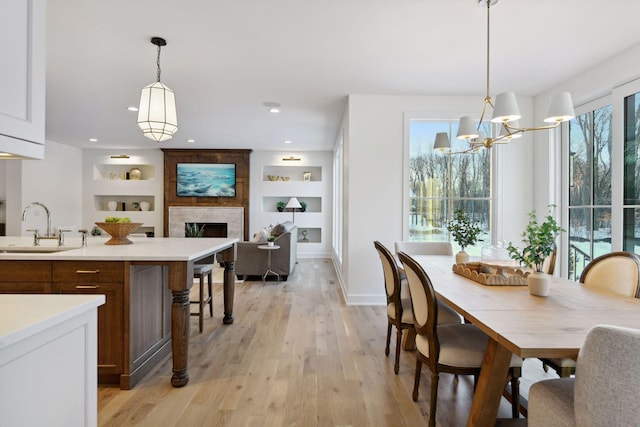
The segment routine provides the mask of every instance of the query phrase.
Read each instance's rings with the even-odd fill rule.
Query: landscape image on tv
[[[235,181],[235,164],[211,164],[183,163],[177,165],[177,196],[204,197],[236,197]]]

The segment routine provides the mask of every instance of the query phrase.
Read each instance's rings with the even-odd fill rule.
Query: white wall
[[[404,183],[404,140],[405,113],[423,113],[425,118],[442,119],[452,119],[467,114],[478,116],[482,107],[483,97],[446,97],[351,95],[343,124],[345,128],[345,234],[343,264],[340,273],[348,304],[384,304],[383,278],[381,266],[373,245],[373,240],[378,240],[388,247],[393,247],[394,242],[403,238],[403,195],[406,190]],[[530,137],[526,134],[523,138],[504,146],[495,147],[499,172],[498,192],[496,196],[496,205],[501,213],[496,225],[499,231],[498,237],[519,242],[519,236],[528,219],[527,214],[533,203],[531,178],[533,169],[532,145]],[[519,97],[520,108],[525,118],[532,116],[532,99]],[[520,120],[523,126],[529,126],[529,120]]]
[[[30,235],[24,230],[37,227],[43,235],[46,231],[46,218],[42,209],[34,206],[27,215],[27,219],[23,224],[21,216],[23,210],[29,203],[37,201],[45,204],[50,211],[52,228],[71,225],[80,226],[82,218],[82,151],[77,148],[53,142],[47,140],[45,151],[45,160],[8,160],[5,165],[6,171],[6,184],[5,188],[7,199],[6,213],[7,225],[7,235]]]
[[[7,181],[6,172],[6,162],[0,160],[0,200],[6,201],[6,185]],[[0,223],[4,223],[6,220],[6,211],[5,206],[0,206]]]

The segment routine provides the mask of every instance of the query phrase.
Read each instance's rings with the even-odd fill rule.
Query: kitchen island
[[[188,383],[189,377],[187,369],[190,321],[189,310],[189,292],[193,282],[193,264],[198,263],[213,263],[216,259],[224,265],[224,325],[233,323],[234,276],[237,238],[130,238],[135,243],[128,245],[105,245],[106,238],[88,238],[88,246],[81,247],[78,239],[67,239],[65,248],[56,248],[53,241],[43,242],[41,247],[33,247],[33,239],[26,237],[0,237],[0,293],[29,293],[104,294],[107,302],[98,309],[98,382],[105,384],[119,384],[122,389],[130,389],[169,353],[173,354],[173,374],[171,380],[172,386],[181,387]]]

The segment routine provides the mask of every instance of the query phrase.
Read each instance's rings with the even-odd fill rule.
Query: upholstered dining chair
[[[602,290],[625,296],[640,297],[640,256],[634,253],[620,251],[605,254],[594,259],[586,266],[581,275],[579,281],[587,288]],[[567,358],[554,358],[550,359],[541,359],[545,370],[547,366],[551,367],[557,372],[560,377],[568,377],[575,374],[576,363],[573,359]]]
[[[585,427],[608,426],[637,426],[640,422],[640,407],[637,403],[637,397],[640,393],[640,365],[637,358],[640,353],[640,330],[604,325],[598,325],[590,330],[580,351],[576,368],[575,377],[544,380],[533,384],[530,389],[528,399],[528,427],[576,426]]]
[[[422,364],[426,363],[431,373],[429,426],[435,426],[438,384],[440,372],[462,375],[473,375],[475,381],[479,375],[488,341],[488,337],[473,324],[438,324],[439,309],[435,292],[429,277],[419,263],[404,252],[400,252],[398,256],[404,267],[410,290],[416,333],[416,364],[413,394],[413,401],[418,400]],[[519,382],[523,360],[512,354],[509,372],[512,395],[512,414],[514,418],[519,417]]]
[[[453,256],[453,248],[451,242],[429,242],[407,241],[396,241],[394,245],[396,254],[403,252],[411,256],[416,255],[438,255]],[[438,300],[439,316],[439,324],[450,323],[462,323],[462,317],[457,312],[447,305],[439,301]],[[404,274],[403,270],[400,274]]]
[[[413,329],[413,316],[408,288],[405,284],[403,292],[402,282],[404,281],[401,277],[398,265],[393,255],[383,244],[378,241],[374,241],[374,245],[378,253],[382,264],[387,305],[387,331],[385,353],[388,356],[390,352],[390,343],[392,328],[396,327],[396,339],[394,372],[398,375],[402,336],[404,330]]]

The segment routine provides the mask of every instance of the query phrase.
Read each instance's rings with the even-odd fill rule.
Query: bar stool
[[[209,304],[210,317],[213,317],[212,294],[212,276],[213,264],[194,264],[194,278],[199,279],[199,300],[191,301],[190,299],[190,304],[199,304],[199,311],[190,313],[191,316],[199,316],[199,330],[201,334],[203,330],[203,315],[205,306]],[[204,292],[204,280],[205,276],[207,277],[208,287],[208,297],[205,299]]]

